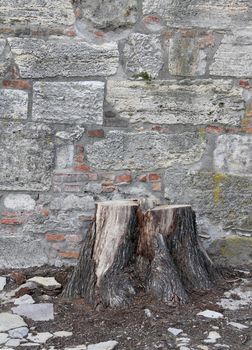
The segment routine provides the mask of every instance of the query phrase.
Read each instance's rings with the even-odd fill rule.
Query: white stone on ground
[[[182,346],[178,349],[181,350],[189,350],[191,349],[185,346]]]
[[[175,336],[176,336],[182,333],[184,331],[181,329],[179,329],[171,327],[169,329],[168,327],[168,332],[169,332]]]
[[[248,305],[252,305],[252,288],[249,280],[244,279],[242,282],[242,285],[236,288],[230,290],[224,293],[225,298],[222,298],[217,304],[221,306],[225,309],[232,310],[237,310]],[[231,297],[235,294],[238,295],[240,299],[234,299]]]
[[[198,344],[197,349],[204,350],[208,350],[208,346],[204,345],[199,345]]]
[[[32,304],[36,302],[34,300],[30,295],[26,294],[22,296],[16,299],[15,298],[14,304],[17,305],[28,304]]]
[[[57,282],[55,278],[53,277],[43,277],[38,276],[31,278],[27,281],[38,283],[36,284],[40,285],[45,288],[51,290],[61,288],[61,284]]]
[[[54,337],[69,337],[73,335],[73,334],[72,332],[64,331],[58,331],[53,333]]]
[[[49,303],[45,303],[41,304],[28,304],[20,305],[11,309],[13,313],[29,318],[35,321],[45,321],[52,320],[54,319],[53,304]],[[12,328],[16,328],[18,327],[14,327]]]
[[[40,344],[46,343],[46,341],[52,337],[54,336],[51,333],[47,332],[41,332],[34,335],[31,333],[29,333],[27,339],[33,342],[38,343],[42,343]]]
[[[69,347],[65,348],[65,350],[85,350],[88,348],[84,345],[77,345],[79,346]]]
[[[0,290],[1,292],[4,288],[6,284],[6,277],[0,277]]]
[[[8,335],[5,333],[0,333],[0,344],[2,344],[6,343],[6,342],[8,339]]]
[[[118,342],[116,341],[106,341],[108,342],[103,342],[95,344],[92,344],[88,345],[87,350],[111,350],[115,348],[117,346]]]
[[[228,325],[230,325],[240,330],[250,328],[247,326],[239,323],[233,322],[228,322]]]
[[[214,318],[219,319],[217,318],[222,318],[224,317],[223,314],[220,313],[212,310],[205,310],[201,312],[200,312],[196,315],[201,316],[208,318]]]
[[[9,313],[1,313],[0,316],[0,332],[4,332],[13,329],[25,326],[27,326],[27,325],[23,319],[18,315],[14,315]]]
[[[19,328],[13,329],[8,331],[10,337],[13,338],[19,338],[21,339],[27,336],[28,332],[29,331],[27,327],[21,327]]]
[[[19,346],[20,344],[20,339],[10,339],[4,344],[9,347],[14,347],[14,348]]]
[[[28,342],[24,344],[20,344],[20,347],[26,347],[24,348],[31,347],[39,347],[42,345],[39,343]]]

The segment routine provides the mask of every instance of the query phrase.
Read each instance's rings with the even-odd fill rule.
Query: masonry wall
[[[0,0],[0,250],[0,267],[75,263],[79,249],[94,213],[94,202],[98,200],[126,198],[145,198],[156,202],[192,204],[197,213],[200,235],[205,237],[205,245],[219,238],[245,236],[245,246],[251,245],[252,219],[252,89],[250,82],[252,75],[252,5],[250,0],[114,0]]]

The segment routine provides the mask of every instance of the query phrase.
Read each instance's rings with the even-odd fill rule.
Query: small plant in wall
[[[133,75],[133,78],[140,80],[143,80],[149,82],[153,79],[152,78],[150,74],[147,73],[149,72],[144,71]]]

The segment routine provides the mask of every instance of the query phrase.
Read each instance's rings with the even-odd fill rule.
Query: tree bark
[[[115,307],[129,304],[132,297],[141,290],[167,303],[184,303],[189,301],[188,290],[192,289],[209,289],[212,285],[215,275],[215,268],[200,244],[198,239],[195,215],[190,206],[186,205],[172,206],[160,206],[142,212],[137,201],[112,201],[97,203],[95,221],[89,231],[81,250],[79,261],[69,281],[64,290],[63,295],[67,297],[83,297],[86,302],[93,305],[101,304],[105,306]]]

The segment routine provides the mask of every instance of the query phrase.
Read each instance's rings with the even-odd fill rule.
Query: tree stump
[[[132,297],[140,291],[150,294],[156,298],[168,303],[183,303],[188,302],[189,298],[187,290],[193,289],[207,289],[211,287],[216,274],[215,268],[200,244],[198,239],[195,215],[190,205],[165,205],[142,211],[137,201],[111,201],[97,203],[95,220],[89,230],[81,250],[79,260],[68,283],[63,292],[64,297],[83,297],[86,302],[95,306],[99,304],[115,307],[129,304]]]

